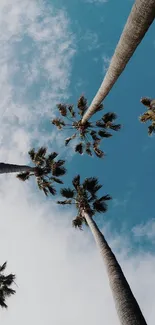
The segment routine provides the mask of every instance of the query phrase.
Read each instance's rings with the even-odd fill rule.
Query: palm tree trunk
[[[92,218],[86,212],[82,211],[82,215],[86,220],[91,231],[93,235],[97,245],[99,248],[102,256],[105,263],[109,279],[109,281],[113,296],[115,303],[116,308],[120,321],[121,325],[147,325],[139,306],[133,294],[120,266],[117,261],[116,258],[101,232]]]
[[[121,36],[116,48],[109,67],[104,79],[100,87],[89,108],[85,114],[82,120],[83,124],[94,114],[98,106],[104,99],[108,94],[111,89],[126,66],[126,65],[132,56],[134,52],[152,23],[155,17],[155,0],[136,0],[132,8],[129,16]]]
[[[34,168],[29,166],[23,165],[8,164],[6,163],[0,163],[0,174],[7,173],[22,172],[33,171],[34,169]]]

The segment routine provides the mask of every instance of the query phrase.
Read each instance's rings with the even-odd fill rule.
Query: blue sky
[[[21,0],[1,0],[0,5],[0,44],[1,48],[0,59],[0,121],[1,125],[0,142],[0,160],[6,162],[24,164],[29,163],[27,152],[33,146],[47,145],[50,150],[59,152],[61,157],[67,158],[68,173],[65,178],[67,186],[75,174],[80,173],[82,177],[97,176],[103,185],[103,192],[111,195],[113,199],[106,214],[96,219],[117,257],[150,325],[154,324],[155,257],[154,250],[155,237],[154,204],[154,162],[155,158],[154,137],[147,136],[147,125],[140,124],[138,117],[146,110],[140,103],[141,96],[154,97],[154,65],[155,42],[154,35],[155,25],[153,24],[139,48],[105,101],[105,112],[114,111],[118,116],[118,122],[122,124],[122,130],[109,139],[105,140],[104,149],[106,156],[103,160],[75,155],[71,146],[66,150],[63,143],[64,135],[49,124],[56,111],[56,104],[62,101],[75,104],[82,93],[91,101],[101,83],[133,2],[129,0],[90,1],[86,0],[63,1]],[[0,220],[0,231],[1,263],[8,259],[8,269],[17,275],[17,294],[8,301],[9,307],[8,311],[1,311],[1,317],[4,325],[35,323],[39,325],[52,323],[57,325],[86,323],[103,325],[103,316],[109,323],[119,325],[105,270],[91,235],[87,229],[81,233],[72,229],[71,222],[75,212],[67,208],[63,210],[56,206],[52,200],[44,198],[33,183],[22,184],[12,175],[1,175],[0,194],[1,215]],[[97,113],[96,118],[100,117],[103,113]]]

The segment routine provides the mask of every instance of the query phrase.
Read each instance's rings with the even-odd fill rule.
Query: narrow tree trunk
[[[0,174],[7,173],[22,172],[33,171],[34,169],[34,168],[29,166],[23,165],[8,164],[6,163],[0,163]]]
[[[129,16],[123,31],[112,58],[108,70],[102,83],[89,108],[85,114],[82,120],[83,124],[94,114],[98,106],[104,99],[108,94],[111,89],[126,66],[126,65],[130,59],[152,23],[155,17],[155,0],[136,0],[132,8]]]
[[[116,308],[120,321],[121,325],[146,325],[146,322],[143,316],[139,306],[133,294],[120,266],[117,261],[116,258],[101,232],[94,221],[87,213],[83,211],[82,214],[86,220],[91,231],[93,235],[97,245],[99,248],[105,264],[107,271],[110,285],[115,303]]]

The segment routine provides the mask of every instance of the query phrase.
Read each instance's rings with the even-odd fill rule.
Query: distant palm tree
[[[150,121],[152,122],[150,126],[148,126],[148,134],[151,135],[153,133],[155,133],[155,99],[151,99],[146,97],[142,97],[144,98],[140,98],[142,99],[140,100],[143,105],[147,107],[147,111],[140,116],[140,118],[139,118],[142,123],[147,123],[145,122]]]
[[[2,308],[6,308],[8,307],[6,303],[6,298],[14,294],[15,294],[15,290],[14,290],[11,288],[10,288],[12,284],[13,284],[15,279],[15,275],[14,274],[4,275],[3,273],[7,265],[7,262],[6,262],[1,266],[0,267],[0,305]]]
[[[102,187],[98,182],[97,178],[92,177],[90,178],[86,178],[82,184],[80,182],[80,176],[78,175],[72,180],[73,188],[61,188],[61,194],[66,200],[56,202],[59,204],[65,205],[68,204],[75,204],[78,211],[77,217],[73,220],[73,226],[82,229],[83,223],[89,226],[92,233],[100,251],[106,266],[110,284],[119,318],[122,325],[146,325],[146,322],[143,316],[139,306],[134,296],[119,264],[118,263],[116,258],[104,237],[92,217],[97,213],[106,212],[107,208],[107,201],[111,199],[110,195],[105,195],[99,198],[97,196],[97,192]]]
[[[40,190],[43,190],[46,196],[50,193],[50,194],[54,195],[56,194],[56,190],[54,186],[53,185],[54,182],[61,184],[63,184],[63,182],[59,177],[63,176],[66,172],[66,170],[64,166],[65,160],[59,160],[55,161],[55,158],[59,155],[55,152],[50,153],[52,154],[46,155],[47,151],[46,147],[41,147],[36,153],[34,148],[28,152],[32,162],[36,166],[25,172],[23,172],[17,175],[17,178],[23,181],[24,181],[28,180],[31,176],[35,176],[36,178],[37,184]]]
[[[64,128],[75,131],[71,136],[65,139],[65,145],[67,146],[70,141],[78,137],[80,142],[75,145],[75,152],[78,152],[80,154],[86,153],[91,156],[93,150],[97,157],[101,158],[104,156],[104,152],[99,148],[102,138],[108,138],[112,136],[112,134],[106,131],[110,129],[116,131],[120,129],[121,125],[113,123],[117,116],[113,113],[107,113],[99,120],[95,122],[87,122],[83,125],[81,124],[81,120],[84,114],[88,107],[86,98],[83,96],[81,96],[78,101],[77,105],[78,113],[80,116],[79,120],[77,117],[76,111],[74,110],[73,105],[59,104],[57,106],[60,113],[63,118],[56,118],[51,121],[53,125],[54,125],[60,130]],[[97,107],[96,112],[102,110],[102,104]]]
[[[136,0],[132,8],[129,16],[121,36],[116,48],[108,69],[103,81],[88,110],[83,117],[82,122],[84,125],[95,112],[97,107],[98,107],[108,94],[115,83],[125,68],[128,62],[131,58],[140,42],[141,42],[145,34],[149,28],[153,21],[155,17],[155,0]]]

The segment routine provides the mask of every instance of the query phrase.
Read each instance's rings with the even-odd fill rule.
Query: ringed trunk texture
[[[34,168],[29,166],[23,165],[10,164],[4,163],[0,163],[0,174],[7,173],[23,172],[32,171],[34,170]]]
[[[92,233],[99,249],[103,259],[106,266],[107,271],[109,279],[109,281],[113,296],[116,308],[121,325],[147,325],[147,324],[136,300],[126,279],[120,266],[116,259],[116,258],[101,232],[94,221],[87,213],[83,211],[82,214],[84,218],[85,218]]]
[[[132,8],[129,16],[125,26],[110,63],[109,67],[102,83],[90,106],[84,116],[82,120],[83,124],[95,113],[98,105],[104,100],[122,72],[125,69],[126,65],[130,59],[152,23],[155,17],[155,0],[136,0]]]

